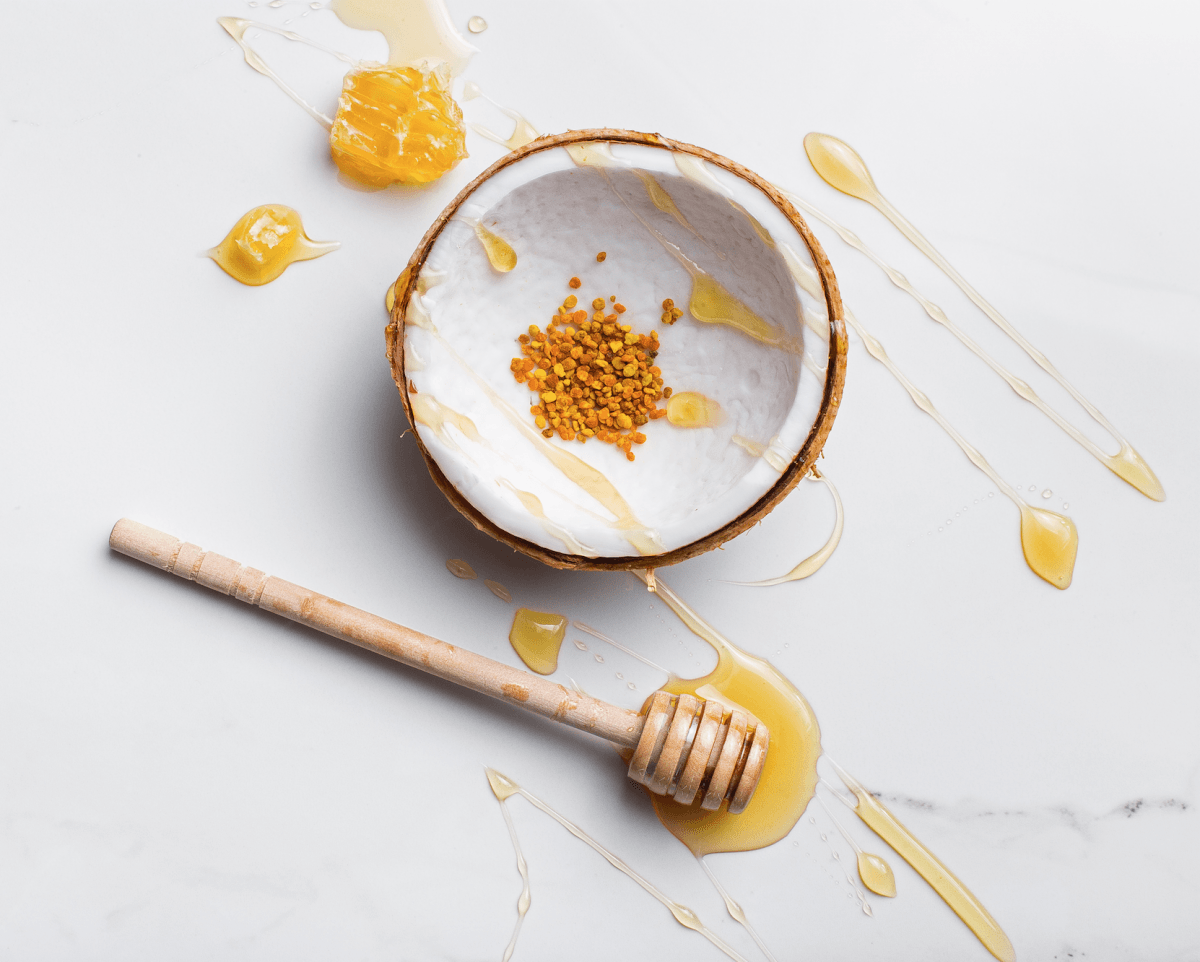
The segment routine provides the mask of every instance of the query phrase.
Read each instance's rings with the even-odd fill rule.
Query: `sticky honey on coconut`
[[[847,346],[836,282],[823,252],[794,208],[770,185],[731,160],[656,135],[601,129],[544,137],[501,159],[460,193],[432,226],[389,294],[388,356],[430,473],[451,502],[476,526],[515,548],[557,568],[630,569],[672,564],[715,547],[759,521],[800,481],[819,454],[840,404]],[[820,309],[829,320],[821,338],[806,346],[802,311],[818,304],[795,281],[776,243],[781,242],[821,278]],[[677,155],[702,165],[737,202],[677,174]],[[479,228],[506,243],[512,254],[497,262]],[[733,438],[768,439],[770,457],[757,455]],[[670,395],[681,395],[671,419]]]

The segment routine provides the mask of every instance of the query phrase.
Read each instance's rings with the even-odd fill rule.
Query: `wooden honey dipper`
[[[114,550],[168,572],[465,687],[606,739],[631,756],[628,775],[651,791],[690,806],[699,796],[702,809],[715,810],[727,799],[730,814],[742,813],[751,798],[761,775],[770,736],[766,726],[739,710],[733,710],[716,701],[658,691],[648,698],[640,713],[614,706],[540,677],[441,641],[239,563],[129,519],[122,519],[115,524],[108,541]]]

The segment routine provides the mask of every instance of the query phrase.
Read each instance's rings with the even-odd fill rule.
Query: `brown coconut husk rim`
[[[739,176],[761,190],[787,218],[806,243],[821,280],[829,321],[829,348],[823,396],[817,417],[799,452],[775,484],[744,513],[704,537],[679,548],[657,555],[590,558],[551,550],[511,534],[494,523],[468,502],[446,477],[414,429],[413,435],[433,480],[456,509],[477,528],[518,551],[559,569],[616,570],[654,568],[672,565],[714,549],[758,523],[785,498],[814,465],[821,452],[840,405],[844,385],[848,343],[842,302],[834,273],[825,252],[799,213],[776,187],[738,163],[700,147],[668,139],[660,134],[602,128],[543,136],[499,159],[470,183],[454,199],[429,228],[393,287],[394,300],[385,334],[388,361],[410,423],[415,425],[404,366],[405,313],[419,274],[437,238],[456,211],[481,184],[501,170],[537,152],[568,145],[593,142],[631,143],[691,154]]]

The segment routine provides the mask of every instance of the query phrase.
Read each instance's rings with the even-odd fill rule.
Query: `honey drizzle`
[[[860,819],[891,847],[923,878],[972,931],[993,956],[1002,962],[1015,962],[1015,953],[1010,940],[984,906],[950,870],[904,826],[884,804],[830,759],[839,776],[855,796],[858,803],[854,810]]]
[[[856,862],[860,880],[868,890],[883,897],[892,898],[896,897],[896,890],[894,874],[889,864],[880,856],[865,852],[857,843],[829,808],[819,793],[815,796],[842,836],[856,854]]]
[[[745,958],[704,925],[693,910],[671,899],[617,856],[552,808],[505,776],[493,769],[487,768],[487,777],[494,793],[502,806],[513,795],[519,795],[540,811],[549,816],[572,835],[587,845],[600,855],[613,867],[632,880],[667,909],[679,924],[701,935],[734,962],[749,962]]]
[[[423,59],[447,61],[453,76],[461,73],[478,49],[466,41],[454,26],[443,0],[331,0],[328,6],[345,25],[353,29],[378,31],[383,34],[389,49],[388,63],[395,66],[404,66]]]
[[[883,271],[891,283],[914,299],[931,319],[946,329],[1008,384],[1019,397],[1032,404],[1085,450],[1124,480],[1155,501],[1166,500],[1161,485],[1137,452],[1121,436],[1115,435],[1122,446],[1116,455],[1109,455],[1070,423],[1065,417],[1038,395],[1029,383],[1016,376],[989,354],[973,339],[949,318],[941,307],[924,296],[904,275],[882,259],[854,233],[798,196],[786,191],[782,191],[791,202],[833,229],[846,244],[864,255]]]
[[[776,242],[764,226],[742,205],[731,196],[728,190],[712,173],[701,158],[679,151],[672,151],[677,170],[686,178],[725,198],[727,202],[745,217],[763,244],[772,249],[776,248]]]
[[[919,390],[894,364],[879,341],[867,332],[857,320],[849,308],[844,307],[845,320],[860,337],[871,356],[884,365],[892,375],[905,389],[915,404],[935,421],[955,442],[972,463],[984,473],[1018,507],[1021,517],[1021,540],[1024,556],[1031,570],[1056,588],[1063,590],[1070,586],[1078,545],[1077,529],[1069,517],[1029,505],[992,467],[977,448],[968,443],[933,405],[928,396]]]
[[[230,276],[247,286],[259,286],[275,280],[293,263],[317,258],[340,248],[340,243],[335,241],[324,242],[312,241],[304,231],[300,213],[285,205],[269,204],[254,208],[242,215],[219,245],[203,253],[213,260]]]
[[[510,643],[517,654],[529,669],[537,674],[546,675],[552,674],[557,668],[558,658],[565,635],[568,619],[561,614],[535,611],[521,606],[515,613],[509,636]]]
[[[814,468],[810,469],[809,480],[820,481],[827,486],[834,500],[835,512],[835,522],[833,530],[827,542],[816,552],[804,559],[786,574],[782,576],[765,580],[749,582],[725,582],[730,584],[742,586],[771,586],[807,578],[823,567],[838,547],[844,529],[844,508],[838,490],[825,474]]]
[[[741,435],[735,434],[730,437],[731,442],[742,448],[755,457],[760,457],[776,471],[782,474],[790,465],[796,454],[785,449],[781,444],[778,436],[773,437],[767,446]]]
[[[813,168],[830,185],[875,207],[916,247],[952,280],[982,312],[1064,389],[1120,446],[1117,455],[1107,455],[1037,397],[1030,387],[1004,370],[955,327],[935,305],[937,313],[930,312],[925,299],[910,291],[935,321],[944,325],[1006,381],[1019,396],[1033,404],[1077,442],[1124,480],[1153,501],[1165,501],[1165,491],[1151,468],[1107,418],[1057,370],[1047,357],[1022,335],[986,300],[966,280],[898,210],[880,193],[860,156],[839,138],[811,132],[805,137],[804,146]],[[892,277],[888,268],[872,255],[868,254],[901,289],[906,289]]]
[[[659,671],[666,675],[670,674],[669,670],[656,664],[635,651],[592,627],[580,621],[574,621],[572,626],[610,645],[651,668]],[[581,650],[586,650],[585,644]],[[576,642],[577,646],[582,643]]]
[[[694,319],[701,322],[728,326],[764,344],[797,354],[803,354],[803,348],[797,339],[791,338],[756,314],[753,310],[731,294],[723,285],[683,253],[679,247],[665,237],[639,214],[616,188],[603,168],[611,164],[593,164],[599,167],[610,188],[630,213],[692,277],[692,289],[689,301],[689,311]]]
[[[675,694],[686,693],[714,699],[733,708],[740,703],[751,716],[767,725],[771,733],[771,744],[757,790],[745,810],[735,817],[728,816],[724,804],[718,812],[706,812],[697,806],[685,807],[661,796],[650,795],[656,814],[665,827],[697,857],[724,851],[747,851],[763,847],[785,837],[799,819],[814,792],[817,779],[816,760],[820,753],[820,733],[815,716],[801,693],[771,663],[751,655],[731,643],[688,606],[659,577],[655,592],[692,632],[712,646],[717,654],[717,664],[708,675],[694,679],[681,679],[672,675],[662,689]],[[645,583],[647,575],[642,571],[632,573]]]
[[[217,22],[241,48],[245,61],[251,68],[270,79],[301,108],[328,131],[332,128],[333,119],[309,104],[272,69],[250,45],[243,35],[251,27],[273,33],[294,41],[308,44],[352,65],[356,63],[353,59],[293,32],[280,29],[267,24],[234,17],[220,17]]]
[[[513,492],[527,512],[539,520],[546,532],[561,540],[570,553],[587,557],[597,557],[598,553],[595,549],[580,542],[568,529],[554,521],[547,516],[541,501],[535,494],[517,488],[505,479],[499,479],[499,483]],[[599,520],[605,520],[596,515],[592,514]]]
[[[508,798],[517,791],[517,786],[496,770],[485,767],[485,773],[491,788],[500,806],[514,850],[518,871],[522,881],[522,889],[517,902],[517,922],[502,957],[503,962],[509,962],[515,949],[523,921],[531,905],[531,886],[527,863],[522,851],[514,822],[506,803]]]
[[[615,520],[605,522],[619,530],[640,555],[660,554],[665,548],[656,532],[642,524],[635,516],[631,507],[615,486],[604,474],[573,454],[550,443],[500,396],[474,369],[470,367],[437,330],[418,295],[410,299],[406,315],[406,322],[411,318],[413,323],[427,330],[470,377],[493,404],[565,477],[609,511]],[[418,394],[409,396],[411,400],[425,395]]]
[[[516,267],[518,260],[517,254],[509,243],[492,231],[483,226],[481,219],[475,221],[473,227],[476,235],[483,247],[491,267],[499,273],[506,273],[511,271]]]
[[[527,145],[541,136],[540,132],[520,113],[499,103],[482,92],[477,82],[469,81],[463,87],[462,100],[469,101],[481,97],[514,122],[514,130],[510,137],[504,138],[478,123],[469,123],[470,128],[476,133],[512,151]]]
[[[740,904],[733,899],[722,885],[703,857],[698,857],[697,861],[714,887],[722,898],[728,913],[734,920],[744,928],[769,962],[779,962],[776,958],[757,931],[749,922]]]

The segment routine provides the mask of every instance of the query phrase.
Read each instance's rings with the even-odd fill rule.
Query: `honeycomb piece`
[[[445,63],[430,66],[425,63],[403,66],[368,64],[347,73],[330,135],[331,155],[341,172],[366,185],[380,188],[395,183],[418,185],[436,180],[467,156],[462,111],[450,95],[450,73]]]

